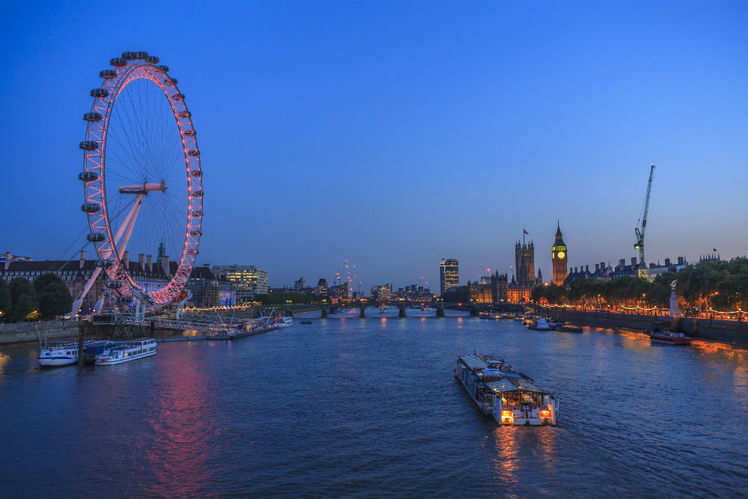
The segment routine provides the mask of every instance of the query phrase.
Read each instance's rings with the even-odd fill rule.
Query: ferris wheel
[[[139,316],[149,306],[164,306],[180,297],[197,258],[202,230],[203,202],[203,174],[195,129],[185,100],[167,66],[159,64],[159,58],[143,52],[126,52],[110,61],[112,68],[100,71],[101,85],[89,92],[93,100],[90,110],[82,116],[87,123],[85,138],[79,145],[83,153],[83,169],[77,177],[83,183],[84,201],[81,208],[87,217],[89,231],[86,239],[95,246],[98,262],[96,269],[73,304],[73,315],[78,312],[86,296],[101,273],[105,272],[108,291],[120,302],[136,301]],[[142,252],[157,251],[159,259],[154,263],[163,267],[162,279],[156,283],[135,278],[144,274],[142,255],[139,262],[142,273],[130,263],[128,246]],[[175,252],[176,267],[168,263],[167,250]]]

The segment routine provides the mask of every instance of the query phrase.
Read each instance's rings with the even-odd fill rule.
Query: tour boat
[[[555,329],[557,330],[556,331],[564,332],[577,333],[581,333],[583,332],[583,328],[579,326],[575,326],[567,323],[565,323]]]
[[[40,351],[38,361],[41,367],[55,367],[71,365],[78,363],[79,357],[79,344],[76,342],[56,342],[52,343],[45,343],[40,346]],[[83,343],[84,355],[93,348],[111,343],[105,340],[90,340]]]
[[[78,363],[79,345],[73,342],[59,342],[48,344],[40,348],[38,360],[41,367],[56,367],[70,365]]]
[[[119,364],[148,357],[157,355],[157,342],[151,338],[134,340],[116,344],[104,350],[96,355],[95,365],[112,365]]]
[[[528,326],[528,329],[543,331],[547,331],[552,329],[548,323],[545,318],[540,318],[535,321]]]
[[[287,328],[293,325],[293,318],[291,317],[284,316],[282,317],[278,317],[275,322],[274,325],[279,328]]]
[[[455,376],[484,415],[493,417],[496,422],[503,425],[557,425],[559,401],[551,394],[535,386],[533,380],[524,374],[515,371],[503,361],[489,355],[470,354],[458,357],[455,372]]]
[[[668,330],[655,329],[649,332],[651,342],[656,343],[680,346],[686,346],[692,344],[692,338],[687,336],[680,332],[676,332]]]

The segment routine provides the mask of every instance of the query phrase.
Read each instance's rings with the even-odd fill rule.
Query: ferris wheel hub
[[[158,191],[165,192],[167,189],[167,185],[165,181],[158,183],[149,183],[145,182],[139,185],[128,185],[119,187],[119,192],[123,194],[141,194],[145,195],[149,192]]]

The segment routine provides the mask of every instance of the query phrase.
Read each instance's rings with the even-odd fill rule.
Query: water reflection
[[[10,359],[10,356],[1,352],[0,353],[0,374],[3,374],[5,365],[9,363]]]
[[[528,468],[528,463],[532,462],[541,466],[546,474],[555,475],[557,471],[557,463],[558,451],[557,446],[558,428],[549,426],[535,427],[499,426],[492,432],[496,454],[493,463],[494,472],[503,485],[515,485],[520,483],[520,473],[525,473]]]
[[[619,329],[618,332],[622,339],[622,346],[627,349],[641,352],[651,347],[651,341],[650,337],[643,333],[634,331],[633,330]]]
[[[197,495],[207,482],[211,474],[206,463],[211,449],[210,442],[219,434],[215,418],[215,402],[209,395],[205,387],[206,377],[197,370],[198,363],[193,359],[180,358],[177,362],[159,362],[157,366],[158,376],[161,380],[160,397],[152,403],[149,423],[154,433],[152,441],[144,450],[150,469],[154,471],[155,479],[147,493],[162,496],[180,496]]]
[[[523,429],[511,426],[498,426],[493,432],[493,438],[497,453],[493,461],[495,473],[504,484],[516,484],[520,480],[517,474],[520,462],[519,450],[520,452],[519,434]]]

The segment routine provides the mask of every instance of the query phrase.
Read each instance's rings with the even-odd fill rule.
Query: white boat
[[[65,342],[63,343],[52,343],[40,348],[38,360],[41,367],[57,367],[61,366],[72,365],[78,362],[79,355],[79,347],[77,343],[71,342]]]
[[[79,344],[76,342],[58,342],[48,343],[45,341],[40,346],[40,352],[38,357],[38,361],[41,367],[55,367],[71,365],[78,363],[79,357]],[[93,348],[112,343],[105,340],[89,340],[83,343],[84,353]]]
[[[112,365],[119,364],[148,357],[157,355],[157,342],[151,338],[145,339],[135,340],[117,344],[97,354],[95,362],[96,365]]]
[[[536,321],[535,321],[530,325],[528,327],[529,329],[536,330],[545,331],[550,330],[552,329],[545,318],[541,318]]]
[[[294,318],[285,316],[277,319],[274,324],[276,326],[279,328],[287,328],[293,325],[293,319]]]
[[[524,374],[514,371],[502,360],[495,360],[494,356],[473,354],[458,357],[455,372],[455,376],[484,415],[492,416],[497,423],[504,425],[557,425],[559,401],[551,394],[535,386],[533,380]]]

